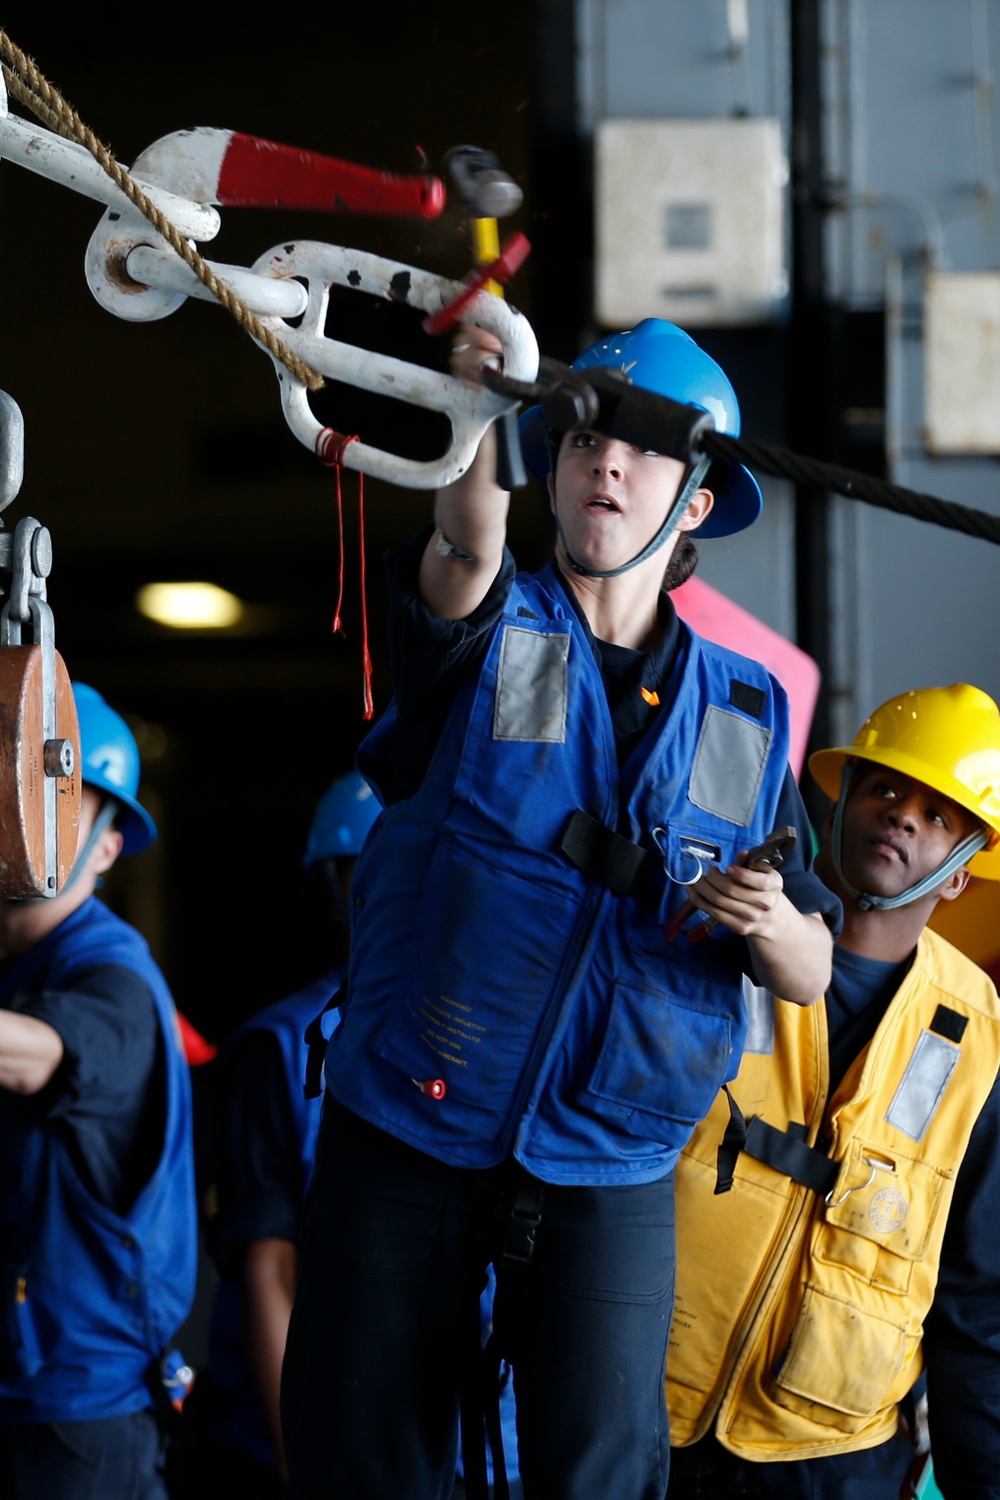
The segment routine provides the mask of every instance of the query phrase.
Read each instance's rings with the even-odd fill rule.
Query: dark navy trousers
[[[898,1500],[914,1458],[913,1444],[899,1433],[890,1440],[871,1449],[808,1460],[766,1463],[747,1462],[726,1451],[711,1434],[692,1446],[673,1451],[668,1500],[801,1500]]]
[[[282,1408],[290,1475],[289,1500],[314,1500],[325,1493],[349,1500],[449,1500],[454,1484],[463,1353],[478,1330],[478,1303],[489,1261],[496,1258],[502,1225],[495,1206],[531,1179],[513,1162],[486,1172],[449,1167],[362,1121],[327,1098],[320,1133],[283,1380]],[[664,1500],[670,1449],[662,1380],[673,1293],[674,1213],[672,1176],[643,1186],[544,1187],[534,1254],[517,1291],[506,1352],[513,1363],[520,1469],[527,1500]]]
[[[0,1497],[4,1500],[167,1500],[164,1436],[155,1412],[149,1409],[130,1414],[91,1421],[0,1424]]]

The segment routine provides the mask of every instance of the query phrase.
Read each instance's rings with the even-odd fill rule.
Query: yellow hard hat
[[[836,801],[840,789],[842,768],[847,760],[866,760],[886,766],[929,785],[972,813],[991,831],[987,847],[974,855],[967,865],[974,876],[1000,881],[1000,711],[991,696],[971,685],[959,683],[946,688],[917,689],[885,702],[864,722],[852,745],[816,751],[809,759],[809,770],[824,792]]]

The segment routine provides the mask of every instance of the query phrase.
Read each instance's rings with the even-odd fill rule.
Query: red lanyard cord
[[[342,621],[345,566],[342,479],[342,463],[344,453],[349,444],[359,440],[357,435],[344,435],[326,427],[316,438],[316,453],[322,464],[335,469],[339,551],[338,591],[332,626],[333,634],[345,634]],[[358,471],[358,496],[362,645],[363,687],[363,718],[368,721],[373,717],[372,666],[369,645],[366,593],[366,559],[364,513],[364,474]]]

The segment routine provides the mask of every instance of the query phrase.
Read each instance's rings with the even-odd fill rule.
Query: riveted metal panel
[[[778,119],[662,120],[639,121],[614,119],[599,121],[596,134],[596,315],[607,326],[626,326],[646,316],[661,316],[689,327],[763,322],[779,316],[789,284],[784,259],[784,192],[788,174]]]
[[[924,323],[925,383],[926,402],[925,441],[930,454],[1000,454],[1000,273],[984,271],[929,275],[926,282]]]

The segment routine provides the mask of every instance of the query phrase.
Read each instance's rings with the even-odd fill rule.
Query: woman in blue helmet
[[[351,1497],[447,1496],[461,1393],[464,1414],[481,1394],[471,1314],[487,1263],[498,1269],[497,1338],[514,1365],[521,1475],[527,1500],[662,1500],[669,1456],[662,1376],[673,1286],[673,1162],[743,1050],[745,977],[801,1004],[816,1000],[826,985],[838,905],[799,860],[785,874],[737,866],[737,858],[781,824],[807,825],[788,767],[785,695],[760,665],[698,639],[678,621],[663,586],[683,537],[735,533],[756,519],[761,493],[742,467],[714,474],[588,431],[546,434],[537,408],[521,419],[527,452],[546,477],[558,535],[553,561],[536,576],[518,574],[505,545],[507,497],[492,481],[492,436],[468,472],[437,497],[434,523],[391,561],[397,700],[364,744],[359,762],[386,806],[357,869],[347,1009],[326,1056],[327,1097],[283,1398],[293,1497],[329,1491]],[[621,367],[635,383],[712,410],[721,431],[739,431],[736,399],[722,371],[678,328],[653,320],[594,346],[576,364]],[[668,940],[664,929],[688,896],[720,925],[708,941]],[[466,328],[453,355],[456,371],[469,377],[497,350],[488,335]]]

